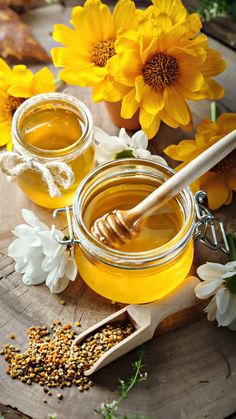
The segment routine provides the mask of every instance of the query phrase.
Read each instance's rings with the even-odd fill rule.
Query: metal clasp
[[[223,222],[216,218],[203,204],[204,200],[207,198],[207,194],[202,189],[195,194],[195,206],[197,218],[197,222],[195,228],[194,238],[213,250],[221,250],[225,253],[229,254],[229,249]]]
[[[68,207],[60,208],[56,209],[53,213],[53,218],[56,218],[59,213],[67,212],[66,213],[67,221],[69,238],[65,240],[61,240],[57,235],[56,238],[56,239],[60,244],[65,245],[69,247],[73,247],[75,243],[76,244],[80,243],[80,241],[74,238],[74,236],[71,218],[72,207],[66,206]]]

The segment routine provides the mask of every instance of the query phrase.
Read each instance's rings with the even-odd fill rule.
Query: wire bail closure
[[[213,250],[220,250],[228,254],[229,250],[225,229],[222,221],[221,221],[210,212],[203,204],[204,201],[207,197],[206,191],[200,190],[195,195],[195,205],[197,220],[195,228],[194,238],[202,243],[209,248]]]
[[[206,191],[200,190],[195,195],[195,203],[196,215],[197,221],[195,226],[194,239],[199,241],[203,244],[209,248],[213,250],[220,250],[227,254],[229,253],[229,249],[223,222],[216,218],[203,204],[204,201],[207,197]],[[81,242],[79,240],[74,238],[72,222],[71,217],[72,207],[66,206],[68,207],[60,208],[56,209],[53,213],[53,218],[56,218],[59,213],[66,213],[68,228],[69,238],[64,240],[59,239],[59,237],[55,237],[59,244],[65,245],[72,248],[75,244],[79,244]]]
[[[73,209],[72,207],[67,206],[65,207],[56,209],[53,213],[53,218],[56,218],[59,213],[63,213],[66,212],[67,221],[69,238],[64,240],[59,239],[59,238],[57,235],[56,238],[57,242],[63,245],[65,245],[69,247],[73,247],[75,244],[79,244],[80,242],[79,240],[74,238],[73,228],[71,218],[71,213]]]

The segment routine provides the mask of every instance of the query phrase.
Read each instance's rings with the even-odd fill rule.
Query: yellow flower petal
[[[98,42],[113,38],[114,34],[112,24],[112,18],[110,10],[108,6],[104,4],[97,0],[89,1],[91,0],[85,2],[84,7],[79,6],[75,7],[72,11],[72,23],[79,32],[80,37],[86,42],[90,43],[90,45],[94,45]]]
[[[215,210],[219,208],[226,203],[229,197],[229,194],[230,190],[227,184],[224,174],[219,174],[213,173],[213,174],[209,180],[208,178],[205,182],[201,182],[201,187],[206,191],[208,199],[208,202],[209,208]]]
[[[153,115],[157,115],[163,108],[164,104],[163,96],[163,92],[160,90],[156,90],[147,85],[145,85],[143,95],[143,106],[145,110],[149,113]]]
[[[236,114],[234,113],[224,113],[218,117],[216,123],[219,127],[219,132],[223,134],[230,132],[236,129]]]
[[[62,24],[55,24],[54,27],[53,38],[54,40],[71,49],[75,52],[79,52],[81,56],[82,55],[89,57],[90,55],[89,51],[86,49],[81,47],[83,46],[80,38],[74,29],[68,27]]]
[[[12,152],[13,150],[13,144],[11,140],[9,143],[8,141],[6,148],[7,146],[7,151]]]
[[[72,52],[71,49],[64,47],[66,48],[57,47],[59,48],[53,48],[51,51],[53,62],[56,68],[57,67],[68,67],[73,69],[77,72],[85,68],[93,67],[94,63],[89,59],[89,60],[83,55],[81,55],[77,52]]]
[[[198,155],[198,149],[196,145],[195,140],[182,140],[179,144],[175,145],[171,145],[164,149],[165,154],[166,154],[173,159],[179,161],[185,161],[183,162],[189,161],[197,155]]]
[[[232,190],[229,190],[229,194],[227,200],[226,199],[225,205],[227,205],[231,204],[233,198],[233,194]]]
[[[229,188],[230,188],[234,191],[236,192],[236,167],[232,168],[226,175],[227,185],[228,183]],[[236,161],[235,163],[235,167],[236,165]]]
[[[145,133],[149,139],[153,138],[159,129],[160,125],[160,118],[157,116],[150,115],[144,108],[140,108],[140,116],[139,118],[142,129]]]
[[[174,88],[170,87],[169,87],[164,90],[164,99],[165,105],[168,109],[168,111],[175,120],[179,122],[179,124],[184,125],[185,125],[189,124],[190,120],[190,113],[188,107],[185,102],[183,98]]]
[[[119,58],[120,68],[123,71],[119,70],[115,75],[115,80],[127,86],[134,86],[135,82],[135,77],[139,75],[141,71],[141,67],[142,65],[140,62],[140,58],[138,53],[133,51],[127,51],[125,52],[120,54]],[[131,61],[132,63],[132,68],[130,65]]]
[[[101,99],[99,100],[105,100],[111,102],[116,102],[121,101],[124,97],[126,95],[129,93],[129,88],[109,78],[109,75],[104,81],[102,84],[102,90],[99,94]],[[93,94],[97,98],[93,100],[98,101],[97,90],[97,86],[93,86]]]
[[[214,80],[210,79],[207,80],[208,90],[208,98],[212,100],[216,100],[219,99],[224,96],[224,88],[218,83]]]
[[[135,26],[137,17],[136,18],[136,13],[135,4],[130,0],[119,0],[116,5],[114,10],[113,19],[113,25],[115,33],[121,28],[126,29],[131,29]]]
[[[136,96],[135,98],[137,102],[141,102],[143,99],[145,83],[144,82],[143,76],[137,76],[135,80]]]
[[[113,76],[115,76],[119,69],[120,64],[119,62],[118,55],[115,55],[109,59],[106,65],[106,68],[109,74]]]
[[[139,108],[139,104],[135,99],[135,89],[133,89],[123,98],[122,102],[121,113],[121,117],[128,119],[132,117],[138,109]]]
[[[10,142],[11,142],[12,138],[11,133],[11,119],[9,120],[1,121],[0,124],[0,145],[1,147],[5,145]]]
[[[8,94],[17,97],[21,97],[28,98],[32,96],[31,91],[31,83],[33,79],[33,73],[24,65],[17,65],[13,67],[12,72],[12,84],[9,88],[8,90]]]
[[[40,94],[40,93],[49,92],[54,92],[55,88],[54,77],[52,73],[48,68],[44,67],[36,73],[33,77],[33,79],[31,85],[31,95]]]
[[[203,75],[208,78],[216,75],[219,74],[225,70],[227,66],[226,62],[222,59],[220,53],[217,51],[212,49],[208,49],[207,52],[207,56],[201,70]]]
[[[8,79],[10,83],[12,77],[12,73],[11,70],[5,61],[1,58],[0,59],[0,78],[3,79]]]
[[[163,108],[161,112],[159,114],[160,117],[163,122],[167,125],[173,128],[177,128],[179,125],[179,123],[173,119],[169,113],[164,109],[166,108]]]

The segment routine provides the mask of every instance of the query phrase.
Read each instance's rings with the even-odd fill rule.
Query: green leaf
[[[115,159],[131,158],[134,158],[135,157],[132,151],[133,150],[124,150],[120,152],[115,155]]]
[[[236,261],[236,244],[235,239],[231,234],[227,234],[226,236],[229,248],[229,253],[231,262],[232,261]]]
[[[228,278],[225,278],[225,287],[231,292],[229,293],[236,294],[236,274]]]

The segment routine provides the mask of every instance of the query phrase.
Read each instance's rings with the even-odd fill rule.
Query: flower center
[[[116,54],[114,44],[114,40],[106,40],[98,43],[94,46],[92,53],[92,58],[94,63],[99,67],[105,67],[106,64],[109,58],[110,58]]]
[[[6,108],[11,117],[13,117],[14,114],[17,109],[26,99],[24,98],[18,97],[14,97],[10,95],[9,96],[6,103]]]
[[[216,165],[210,170],[217,173],[223,173],[227,172],[236,166],[236,150],[235,150],[232,152]]]
[[[170,86],[174,84],[179,73],[179,66],[176,58],[167,54],[162,53],[158,53],[153,56],[147,61],[142,69],[142,71],[145,83],[154,88],[158,90]]]

